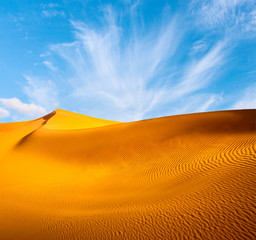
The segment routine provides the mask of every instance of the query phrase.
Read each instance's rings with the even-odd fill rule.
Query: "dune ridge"
[[[53,113],[57,112],[56,116],[55,114],[50,116],[48,124],[45,126],[43,126],[47,129],[58,130],[66,130],[83,129],[92,128],[112,125],[120,123],[119,122],[101,119],[96,118],[76,113],[75,113],[60,109],[55,110]]]
[[[237,110],[172,116],[127,123],[123,123],[99,119],[59,109],[39,119],[18,123],[0,124],[0,157],[1,165],[0,174],[2,178],[0,185],[1,202],[0,207],[0,239],[7,239],[252,239],[256,238],[256,175],[256,110]]]

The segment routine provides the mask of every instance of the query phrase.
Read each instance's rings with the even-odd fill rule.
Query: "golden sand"
[[[146,239],[256,239],[256,110],[239,110],[173,116],[128,123],[121,123],[93,118],[61,110],[56,111],[40,119],[24,122],[0,124],[0,239]]]

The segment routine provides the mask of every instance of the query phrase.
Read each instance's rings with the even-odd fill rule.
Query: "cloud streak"
[[[177,98],[186,96],[205,87],[211,82],[214,75],[214,71],[222,64],[225,57],[224,46],[224,41],[220,41],[201,57],[185,62],[182,70],[177,70],[177,65],[174,60],[178,57],[177,50],[179,49],[184,33],[180,30],[177,16],[166,21],[166,19],[142,33],[136,31],[137,25],[130,27],[127,33],[118,22],[114,12],[111,8],[107,8],[104,15],[105,25],[98,28],[92,27],[80,22],[72,22],[75,32],[76,41],[72,43],[64,43],[51,46],[51,50],[63,58],[73,75],[68,80],[72,89],[71,97],[82,100],[84,103],[83,108],[86,114],[95,114],[99,117],[112,118],[116,120],[136,120],[155,116],[154,113],[158,111],[158,115],[164,115],[164,112],[158,109],[164,109],[165,105],[177,102]]]
[[[39,106],[41,106],[48,111],[51,111],[58,107],[58,90],[56,85],[53,81],[49,80],[42,80],[36,77],[32,76],[26,76],[25,74],[26,83],[23,87],[23,90],[25,94],[29,97],[30,101],[34,103]]]
[[[160,78],[162,64],[173,56],[177,48],[179,35],[176,28],[176,23],[175,19],[170,20],[166,25],[149,33],[145,36],[134,35],[128,39],[123,34],[123,29],[116,24],[116,20],[112,12],[109,8],[104,18],[108,24],[99,30],[94,29],[80,22],[72,22],[75,32],[77,41],[71,44],[58,44],[50,48],[64,58],[71,67],[74,74],[72,81],[73,89],[73,96],[84,99],[91,102],[95,99],[102,102],[102,107],[105,108],[105,105],[111,106],[122,115],[126,111],[125,119],[129,115],[131,119],[135,119],[142,118],[144,114],[144,109],[149,107],[151,103],[158,101],[159,93],[154,94],[162,89],[151,86],[149,84],[158,77]],[[100,107],[96,102],[95,106]]]
[[[255,109],[256,107],[256,84],[254,84],[244,90],[239,98],[231,107],[231,109]]]
[[[232,34],[238,38],[243,38],[248,37],[255,36],[255,22],[256,2],[252,0],[215,0],[203,1],[195,0],[191,2],[190,7],[191,14],[195,17],[197,25],[209,30],[217,30],[222,32],[225,34]]]
[[[55,71],[57,70],[55,66],[54,68],[54,66],[51,62],[47,61],[43,61],[43,64],[50,69],[50,70]]]
[[[186,13],[187,18],[180,11],[173,15],[167,6],[160,18],[151,19],[146,25],[139,9],[141,4],[137,1],[127,1],[125,10],[119,12],[108,6],[100,10],[101,14],[97,21],[88,19],[84,21],[69,21],[73,31],[73,41],[50,45],[46,52],[39,56],[44,58],[37,67],[43,66],[48,68],[44,76],[35,74],[25,75],[26,82],[23,86],[23,91],[29,102],[41,107],[49,112],[60,106],[66,109],[101,118],[123,121],[131,121],[173,114],[179,114],[221,109],[220,104],[225,105],[225,94],[222,89],[212,87],[226,79],[222,78],[232,58],[232,52],[243,37],[254,37],[255,27],[255,12],[252,1],[248,0],[225,1],[221,0],[202,1],[194,0],[189,6]],[[44,5],[42,10],[58,10],[63,9],[58,5]],[[242,95],[239,105],[246,105]],[[243,14],[245,5],[248,10],[248,15]]]
[[[175,87],[174,92],[174,97],[177,98],[183,95],[185,95],[203,88],[207,86],[211,82],[212,78],[216,75],[216,70],[224,63],[224,58],[226,54],[224,50],[226,45],[224,41],[220,41],[214,46],[200,59],[194,63],[190,64],[187,70],[185,70],[185,74],[182,81]]]

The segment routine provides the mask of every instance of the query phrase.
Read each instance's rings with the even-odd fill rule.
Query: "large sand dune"
[[[0,124],[0,239],[179,239],[256,239],[256,110],[227,111],[174,116],[128,123],[121,123],[93,118],[61,110],[56,111],[42,118],[25,122]]]

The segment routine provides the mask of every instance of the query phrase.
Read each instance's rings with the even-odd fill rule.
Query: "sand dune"
[[[58,109],[53,113],[55,117],[51,117],[47,123],[47,124],[43,127],[47,129],[58,130],[66,130],[79,129],[83,129],[99,127],[117,124],[118,122],[101,119],[91,117],[67,111],[60,109]],[[56,112],[59,113],[55,115]]]
[[[159,118],[128,123],[121,123],[93,118],[59,109],[45,117],[25,122],[0,124],[0,177],[0,239],[256,239],[256,110],[242,110],[192,114]]]

